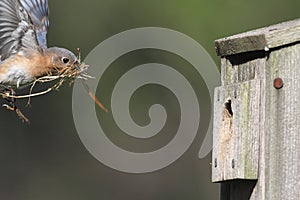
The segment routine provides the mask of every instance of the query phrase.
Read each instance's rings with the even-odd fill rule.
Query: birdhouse
[[[221,58],[221,86],[215,89],[214,110],[214,118],[212,168],[212,181],[222,183],[222,199],[255,199],[259,200],[270,199],[299,199],[300,195],[300,65],[300,19],[291,21],[220,39],[215,41],[217,53]]]

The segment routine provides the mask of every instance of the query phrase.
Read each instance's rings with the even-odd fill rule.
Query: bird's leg
[[[23,122],[30,123],[29,119],[24,115],[16,105],[16,103],[15,105],[16,99],[12,97],[8,97],[10,96],[14,96],[16,94],[15,92],[12,88],[5,86],[1,85],[4,89],[2,93],[4,95],[2,95],[6,103],[2,105],[4,107],[9,110],[14,111],[15,111],[18,116]]]
[[[5,87],[2,93],[2,96],[6,103],[7,104],[3,104],[3,107],[7,108],[9,110],[14,111],[16,110],[15,99],[8,96],[13,95],[15,95],[15,91],[13,89],[6,87]]]

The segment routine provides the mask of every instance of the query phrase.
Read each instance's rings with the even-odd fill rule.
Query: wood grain
[[[226,86],[216,88],[215,94],[214,133],[213,165],[212,180],[215,182],[226,180],[239,179],[258,179],[259,136],[260,132],[259,128],[260,116],[260,80],[253,80],[237,84],[233,84]]]
[[[222,188],[221,199],[240,200],[246,199],[257,200],[298,200],[300,196],[300,95],[300,19],[295,20],[248,32],[222,39],[216,41],[217,52],[221,57],[221,74],[222,86],[215,89],[214,112],[214,126],[213,135],[214,141],[212,163],[212,181],[221,182]],[[282,78],[284,87],[276,89],[273,84],[275,78]],[[226,105],[231,99],[231,112]]]
[[[215,45],[218,56],[226,56],[245,52],[256,51],[260,50],[263,51],[268,51],[273,48],[278,47],[297,42],[300,40],[300,18],[294,20],[274,25],[236,35],[216,40]]]

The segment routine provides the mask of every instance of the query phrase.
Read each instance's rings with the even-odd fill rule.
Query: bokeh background
[[[0,200],[86,200],[104,199],[109,200],[168,200],[185,199],[194,200],[219,199],[219,185],[211,183],[210,177],[211,173],[210,166],[211,154],[204,159],[198,159],[198,153],[205,135],[210,116],[210,101],[206,87],[200,75],[195,74],[191,66],[184,60],[168,52],[149,50],[143,50],[130,53],[116,60],[105,74],[97,91],[97,95],[108,108],[110,104],[110,97],[113,86],[121,75],[136,65],[151,62],[156,62],[170,65],[188,77],[195,90],[200,91],[198,95],[201,112],[200,130],[194,142],[187,152],[178,160],[170,166],[156,172],[144,174],[129,174],[116,171],[105,166],[91,156],[81,142],[75,128],[72,115],[72,88],[67,85],[61,88],[60,92],[55,92],[33,99],[31,108],[25,107],[27,101],[18,101],[19,105],[31,120],[31,125],[22,124],[14,114],[4,109],[0,110]],[[160,1],[156,0],[149,1],[143,0],[113,0],[109,1],[97,0],[76,1],[72,0],[50,0],[51,26],[48,36],[49,46],[60,46],[69,48],[75,52],[78,46],[82,49],[83,56],[88,54],[94,47],[104,40],[113,35],[129,29],[148,26],[170,28],[188,35],[200,43],[208,52],[219,67],[220,60],[215,53],[213,40],[234,34],[300,17],[299,12],[300,0],[254,0],[250,1],[242,0],[169,0]],[[114,143],[123,148],[137,152],[147,152],[162,146],[172,139],[180,121],[178,103],[171,92],[162,87],[154,86],[148,86],[143,88],[133,96],[129,107],[134,120],[141,125],[149,123],[147,112],[150,105],[157,102],[165,105],[169,117],[165,128],[158,136],[148,141],[137,140],[126,136],[115,125],[111,114],[105,114],[98,109],[99,122],[105,127],[108,136]],[[37,89],[42,89],[48,86],[41,86]]]

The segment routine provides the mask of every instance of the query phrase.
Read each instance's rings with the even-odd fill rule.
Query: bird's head
[[[53,47],[46,49],[46,54],[50,55],[51,57],[53,66],[58,69],[62,69],[67,67],[71,67],[75,65],[78,65],[79,63],[78,57],[72,52],[67,49],[63,48],[56,47]]]

